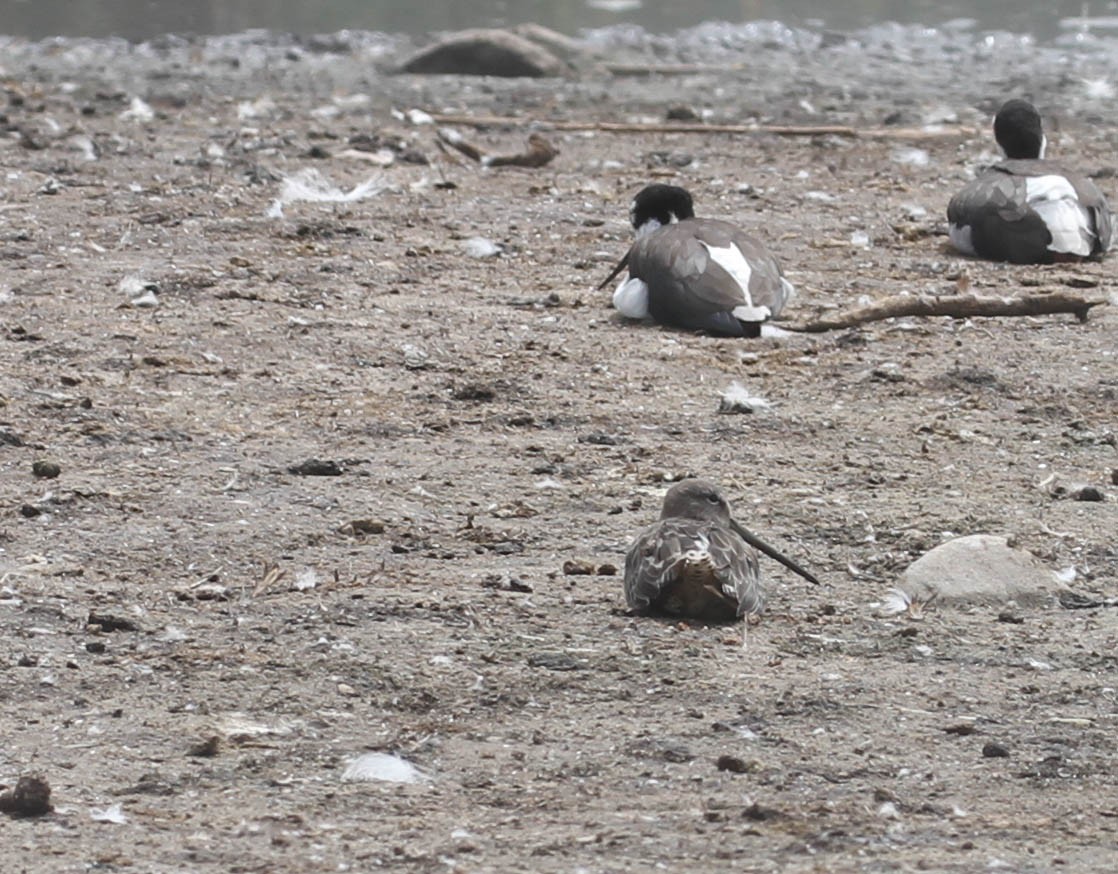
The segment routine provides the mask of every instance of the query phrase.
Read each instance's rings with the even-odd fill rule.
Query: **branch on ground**
[[[778,324],[782,329],[795,332],[818,333],[855,327],[872,322],[901,317],[947,317],[956,318],[1032,316],[1065,313],[1072,313],[1081,321],[1086,321],[1090,308],[1108,303],[1101,297],[1089,298],[1059,288],[1041,293],[1033,293],[1017,297],[1001,297],[964,294],[935,297],[931,296],[905,295],[892,296],[865,306],[813,320]]]

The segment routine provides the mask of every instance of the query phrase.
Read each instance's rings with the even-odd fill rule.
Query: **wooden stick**
[[[891,296],[869,305],[827,317],[804,322],[789,323],[779,322],[775,324],[784,330],[807,333],[817,333],[854,327],[871,322],[900,317],[913,316],[929,317],[944,316],[953,318],[1030,316],[1072,312],[1080,321],[1086,321],[1090,308],[1108,303],[1104,298],[1087,298],[1063,289],[1056,289],[1048,292],[1028,294],[1020,297],[998,297],[967,294],[937,297],[910,295]]]
[[[683,133],[800,136],[834,135],[854,138],[916,140],[974,136],[974,129],[961,127],[911,128],[890,127],[858,128],[840,125],[786,125],[616,122],[560,120],[543,121],[531,118],[484,115],[431,114],[436,124],[476,127],[514,127],[538,125],[542,129],[569,131],[592,131],[616,133]]]

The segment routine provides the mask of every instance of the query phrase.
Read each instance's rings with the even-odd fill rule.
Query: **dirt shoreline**
[[[651,177],[687,184],[701,213],[735,218],[770,243],[800,292],[790,318],[904,292],[940,294],[960,286],[998,295],[1072,284],[1115,300],[1114,263],[1027,268],[960,260],[944,246],[943,209],[973,166],[992,157],[986,112],[1008,94],[1032,95],[1052,122],[1052,154],[1090,173],[1115,203],[1116,108],[1105,86],[1109,45],[1047,46],[953,35],[952,50],[913,30],[836,45],[697,30],[668,41],[619,33],[605,49],[621,60],[740,63],[716,74],[612,79],[587,68],[572,80],[510,81],[389,75],[410,41],[348,33],[331,46],[262,34],[139,45],[78,40],[4,44],[7,131],[0,202],[3,495],[0,674],[0,785],[34,772],[51,782],[55,812],[44,819],[0,819],[10,871],[626,871],[641,868],[765,871],[1111,871],[1116,847],[1115,673],[1116,611],[1052,606],[931,609],[921,621],[878,617],[872,607],[911,561],[953,533],[1006,533],[1057,568],[1075,567],[1077,591],[1113,595],[1117,568],[1118,307],[1096,307],[1089,318],[909,319],[835,333],[740,342],[621,323],[594,287],[628,243],[627,200]],[[632,534],[655,517],[666,481],[699,472],[723,482],[741,520],[825,579],[815,590],[768,562],[769,609],[742,653],[735,629],[680,626],[625,616],[617,568]],[[944,120],[984,132],[924,140],[545,131],[561,154],[546,168],[487,171],[439,150],[431,127],[411,125],[392,109],[657,122],[676,103],[713,122],[921,125]],[[428,776],[415,784],[342,781],[347,762],[368,749],[402,755]],[[346,193],[369,181],[369,196],[341,203],[277,202],[285,180],[313,170]],[[774,405],[752,415],[719,414],[719,395],[736,381]],[[516,151],[529,132],[517,126],[468,132],[488,151]],[[354,137],[375,135],[395,160],[382,168],[349,154]],[[1084,482],[1104,492],[1102,503],[1062,499],[1053,485]],[[471,238],[491,240],[499,256],[470,257]],[[59,464],[57,479],[31,473],[41,459]]]

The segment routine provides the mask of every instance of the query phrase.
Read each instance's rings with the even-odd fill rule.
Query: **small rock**
[[[1101,490],[1094,486],[1088,485],[1084,485],[1072,490],[1067,496],[1073,500],[1088,502],[1102,502],[1106,500],[1105,495]]]
[[[116,614],[90,610],[87,621],[87,627],[92,625],[96,630],[106,633],[121,631],[140,631],[138,624],[126,617]]]
[[[700,116],[692,107],[682,104],[678,104],[669,107],[666,112],[665,116],[666,120],[672,121],[695,122],[700,120]]]
[[[602,576],[614,576],[618,574],[619,570],[617,566],[610,563],[605,563],[598,566],[597,571],[597,575]]]
[[[382,520],[374,519],[359,519],[348,522],[339,529],[342,533],[352,535],[368,535],[383,534],[386,529],[386,524]]]
[[[35,477],[50,479],[56,478],[60,475],[61,471],[60,465],[55,462],[47,460],[40,460],[33,463],[32,468],[32,472]]]
[[[579,670],[584,667],[579,661],[566,653],[558,652],[543,652],[530,655],[527,660],[529,667],[558,671],[570,671]]]
[[[987,742],[982,749],[982,756],[986,758],[1008,758],[1010,754],[1009,750],[1004,746],[995,742]]]
[[[595,568],[592,562],[579,559],[572,559],[564,562],[562,568],[564,575],[572,576],[591,575],[595,574]]]
[[[463,401],[489,402],[494,400],[497,396],[497,392],[492,386],[478,383],[468,383],[452,389],[451,396],[454,400]]]
[[[1008,611],[1003,611],[998,614],[997,619],[1000,622],[1010,624],[1023,624],[1025,620],[1022,616]]]
[[[22,504],[19,511],[22,516],[26,518],[34,518],[42,515],[43,511],[39,508],[29,504]]]
[[[716,762],[716,766],[719,771],[727,771],[733,773],[746,773],[748,770],[748,764],[742,759],[732,755],[724,754],[719,756]]]
[[[288,467],[288,472],[295,475],[304,476],[341,476],[344,471],[342,465],[335,461],[312,458]]]
[[[213,735],[192,746],[187,752],[187,756],[210,758],[215,757],[219,751],[221,742],[219,735]]]
[[[13,790],[0,794],[0,811],[14,817],[29,817],[46,815],[53,810],[50,800],[51,789],[48,783],[41,777],[22,776]]]

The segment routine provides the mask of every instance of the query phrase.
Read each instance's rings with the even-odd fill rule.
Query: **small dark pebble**
[[[534,654],[528,657],[527,662],[529,667],[546,669],[556,671],[571,671],[583,669],[583,665],[571,656],[565,653],[557,652],[545,652]]]
[[[38,664],[38,657],[30,654],[23,654],[17,659],[17,667],[36,667]]]
[[[782,814],[775,809],[763,807],[755,802],[743,810],[743,818],[753,821],[764,821],[779,818]]]
[[[32,468],[32,472],[35,477],[41,478],[52,479],[58,477],[61,472],[61,468],[56,462],[44,460],[33,462]]]
[[[25,445],[24,441],[16,433],[4,429],[0,429],[0,444],[19,447]]]
[[[312,458],[288,467],[288,472],[295,475],[304,476],[341,476],[344,471],[342,466],[338,462],[330,460],[324,460]]]
[[[29,504],[22,504],[19,511],[22,516],[26,518],[34,518],[43,514],[41,509]]]
[[[613,576],[617,575],[619,570],[617,566],[609,563],[598,565],[597,571],[597,575],[602,576]]]
[[[106,646],[104,642],[98,641],[90,641],[85,644],[86,651],[92,654],[102,654],[106,652]]]
[[[620,442],[619,438],[605,433],[591,433],[593,434],[581,435],[577,438],[579,443],[591,445],[606,446],[615,446]]]
[[[1110,482],[1114,485],[1118,485],[1118,468],[1111,469],[1110,478]]]
[[[534,590],[530,584],[526,583],[519,579],[514,577],[509,580],[508,584],[508,588],[510,591],[522,593],[532,593]]]
[[[132,631],[140,630],[138,625],[130,619],[117,614],[105,613],[94,611],[90,611],[87,621],[87,626],[93,626],[103,632]]]
[[[716,766],[719,771],[725,771],[733,773],[746,773],[748,769],[747,763],[742,759],[735,756],[725,754],[718,757],[716,762]]]
[[[943,729],[944,733],[960,736],[969,736],[977,733],[977,728],[972,723],[960,723]]]
[[[1009,750],[1003,745],[993,742],[987,742],[982,749],[982,756],[986,758],[1008,758],[1010,755]]]
[[[216,735],[214,735],[194,745],[187,751],[187,755],[193,757],[201,757],[210,758],[214,757],[218,754],[220,746],[220,738]]]
[[[1101,502],[1105,501],[1105,495],[1100,489],[1094,486],[1087,485],[1079,488],[1073,491],[1069,495],[1073,500],[1087,502]]]
[[[692,122],[700,120],[700,116],[696,113],[694,109],[686,105],[673,105],[668,108],[666,112],[666,119],[670,121],[675,121]]]
[[[51,789],[46,781],[39,777],[20,777],[14,789],[0,795],[0,811],[16,817],[42,816],[51,812],[53,808],[50,802]]]
[[[1025,619],[1021,616],[1008,611],[1003,611],[998,614],[997,619],[1000,622],[1010,624],[1023,624]]]
[[[386,526],[383,521],[375,519],[357,519],[347,523],[340,529],[342,533],[354,535],[361,535],[380,534],[384,533]]]
[[[563,563],[562,568],[564,575],[574,576],[591,575],[595,574],[595,568],[592,562],[584,560],[568,560]]]
[[[496,398],[497,394],[496,390],[492,386],[481,384],[471,383],[452,388],[451,396],[454,400],[465,401],[485,402],[492,401]]]

